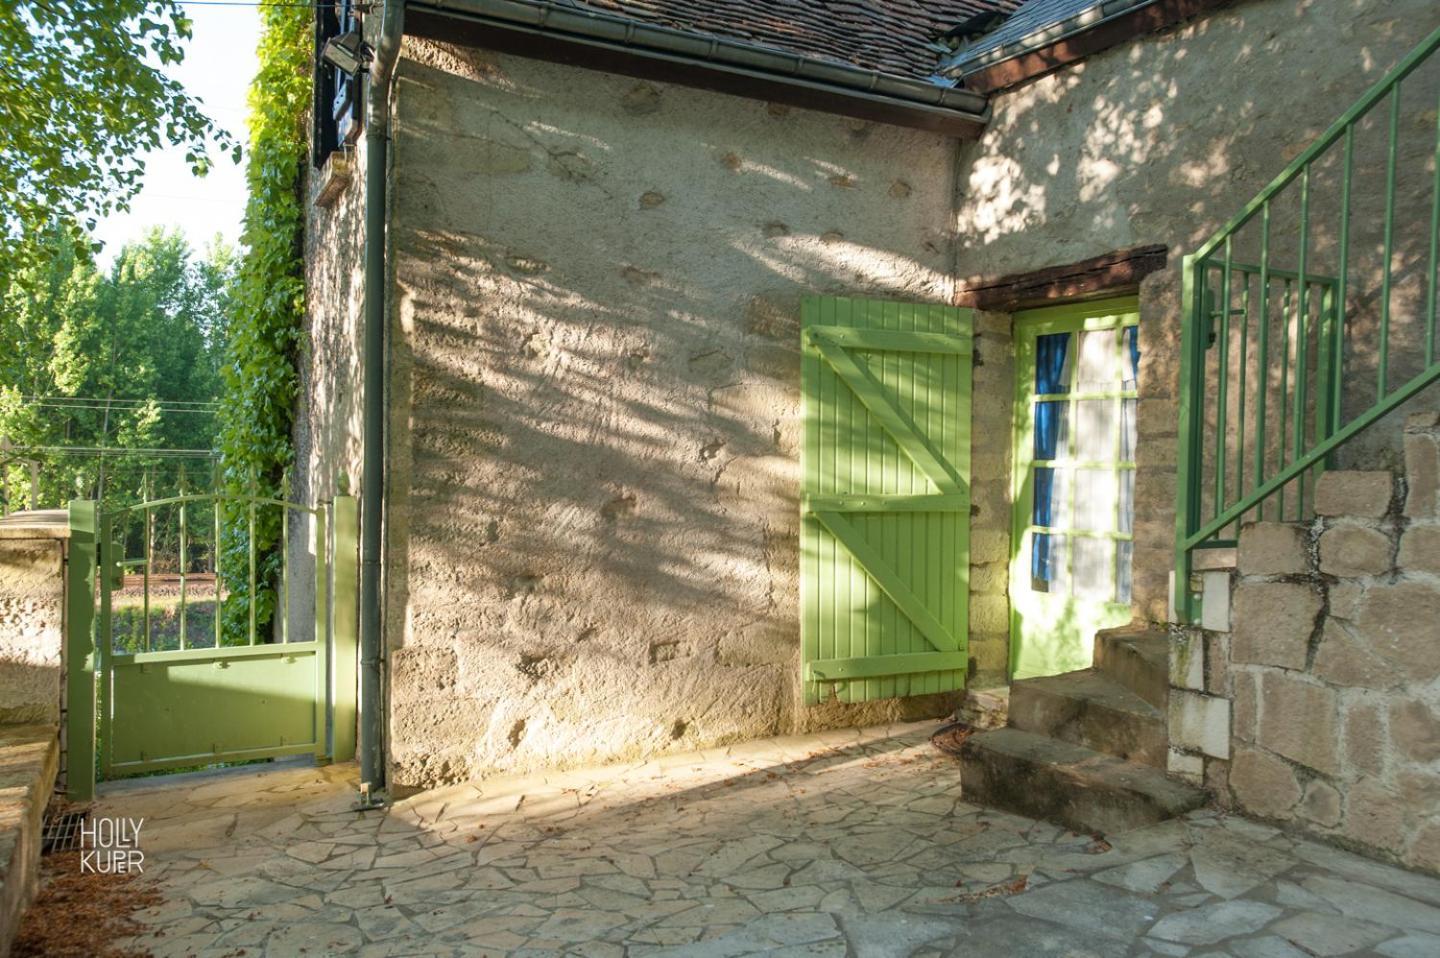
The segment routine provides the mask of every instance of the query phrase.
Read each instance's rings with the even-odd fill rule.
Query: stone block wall
[[[1011,432],[1014,401],[1014,354],[1010,313],[978,312],[975,317],[975,361],[972,384],[972,434],[971,487],[969,649],[972,662],[969,689],[1007,686],[1010,641],[1009,568],[1011,556]]]
[[[1204,779],[1222,801],[1262,818],[1288,822],[1324,838],[1424,870],[1440,873],[1440,492],[1435,481],[1440,455],[1440,415],[1424,412],[1410,417],[1405,431],[1406,477],[1400,481],[1388,471],[1327,472],[1317,484],[1313,523],[1251,523],[1242,530],[1231,605],[1209,616],[1211,629],[1184,633],[1172,666],[1171,736],[1180,753],[1171,769]]]
[[[63,538],[52,524],[29,524],[26,513],[17,513],[0,523],[0,724],[55,724],[59,723],[64,613]]]

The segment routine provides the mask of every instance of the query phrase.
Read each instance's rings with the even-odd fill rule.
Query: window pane
[[[1045,460],[1068,457],[1070,403],[1067,401],[1035,402],[1035,416],[1034,459]]]
[[[1073,554],[1074,595],[1108,602],[1116,593],[1115,577],[1116,569],[1116,543],[1112,539],[1077,537],[1073,541]]]
[[[1077,392],[1114,390],[1119,378],[1117,366],[1119,360],[1117,334],[1115,330],[1082,331],[1079,335],[1079,346]]]
[[[1112,470],[1077,470],[1076,479],[1078,485],[1076,489],[1073,529],[1099,532],[1115,531],[1119,501],[1119,474]]]
[[[1120,460],[1125,461],[1134,461],[1138,435],[1136,416],[1137,412],[1137,399],[1123,399],[1121,403],[1121,437]]]
[[[1068,572],[1067,537],[1063,535],[1043,533],[1035,533],[1031,535],[1032,553],[1032,590],[1064,595],[1068,590]]]
[[[1136,389],[1138,385],[1138,366],[1140,355],[1138,341],[1138,326],[1131,326],[1124,329],[1124,375],[1122,386],[1126,389]]]
[[[1051,467],[1034,467],[1034,492],[1031,524],[1044,527],[1067,528],[1072,525],[1070,484],[1072,479],[1071,470]]]
[[[1070,367],[1070,333],[1057,333],[1039,336],[1036,340],[1036,394],[1069,393]]]
[[[1118,531],[1122,533],[1133,533],[1135,471],[1131,470],[1123,470],[1119,473],[1120,479],[1120,495]]]
[[[1096,399],[1092,400],[1081,400],[1076,403],[1076,432],[1075,457],[1083,461],[1113,461],[1116,454],[1116,436],[1119,399]]]
[[[1119,542],[1117,552],[1116,602],[1127,604],[1131,602],[1132,592],[1132,572],[1133,542]]]

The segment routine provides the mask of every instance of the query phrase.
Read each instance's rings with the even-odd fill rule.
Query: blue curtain
[[[1068,332],[1037,336],[1036,391],[1040,394],[1067,393],[1066,360],[1071,336]],[[1069,404],[1065,402],[1038,402],[1035,409],[1034,459],[1047,460],[1056,457],[1061,425]],[[1050,526],[1055,475],[1052,467],[1036,467],[1034,471],[1034,497],[1032,524]],[[1032,560],[1032,577],[1044,581],[1052,581],[1054,572],[1051,535],[1038,533],[1033,537]]]
[[[1127,381],[1126,388],[1136,388],[1138,381],[1138,368],[1140,353],[1138,342],[1138,326],[1129,326],[1124,331],[1129,354],[1130,366],[1125,377]]]

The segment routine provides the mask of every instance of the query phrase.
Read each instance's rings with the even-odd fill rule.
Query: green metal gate
[[[67,694],[66,739],[68,794],[73,801],[91,798],[97,780],[310,753],[318,760],[349,761],[355,752],[358,560],[356,500],[342,496],[317,508],[261,496],[181,495],[108,510],[91,501],[71,502],[66,615]],[[267,555],[256,548],[258,525],[278,519],[277,546]]]

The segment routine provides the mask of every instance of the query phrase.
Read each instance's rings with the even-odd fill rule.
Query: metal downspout
[[[381,606],[385,448],[386,389],[385,334],[386,302],[386,197],[390,83],[401,45],[404,0],[384,0],[380,31],[367,80],[365,128],[366,160],[364,206],[365,249],[363,290],[364,310],[363,466],[362,471],[360,620],[360,784],[362,803],[372,803],[385,784],[383,736],[382,610]]]

